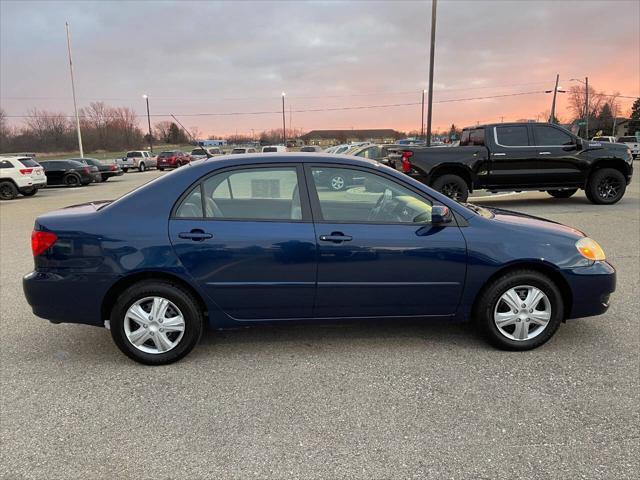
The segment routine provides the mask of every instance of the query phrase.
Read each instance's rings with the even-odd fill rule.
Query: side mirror
[[[451,211],[448,206],[440,205],[433,205],[431,212],[431,225],[441,225],[449,223],[452,221],[452,215]]]
[[[578,138],[576,138],[576,145],[575,143],[576,150],[581,150],[583,148],[582,139]]]

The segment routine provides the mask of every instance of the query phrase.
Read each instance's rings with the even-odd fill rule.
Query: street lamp
[[[588,102],[589,94],[588,77],[585,77],[585,81],[578,79],[570,79],[570,81],[575,81],[581,83],[585,85],[585,111],[584,109],[585,115],[585,137],[588,141],[589,135],[589,129],[588,125],[589,119],[589,100]]]
[[[151,153],[153,153],[152,137],[152,133],[150,120],[149,99],[148,95],[143,93],[142,98],[146,99],[146,104],[148,123],[148,130],[149,148]]]
[[[281,95],[282,97],[282,112],[283,132],[283,144],[286,148],[286,133],[285,112],[285,99],[286,93],[283,91]]]
[[[422,140],[424,140],[424,111],[425,95],[427,92],[427,90],[423,89],[422,92],[421,114],[421,124],[420,135]]]

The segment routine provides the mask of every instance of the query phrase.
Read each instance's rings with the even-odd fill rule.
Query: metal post
[[[286,146],[286,126],[285,119],[286,121],[285,112],[285,92],[282,92],[282,111],[283,131],[283,145]]]
[[[420,137],[423,141],[424,139],[424,129],[425,125],[424,124],[424,112],[425,96],[426,90],[422,89],[421,113],[421,120]]]
[[[148,129],[150,152],[153,153],[152,134],[150,119],[149,99],[148,95],[143,95],[146,100],[146,105],[148,121]]]
[[[555,123],[555,118],[556,98],[558,90],[559,78],[559,74],[557,74],[556,79],[555,85],[553,93],[553,97],[551,111],[549,122],[550,123]]]
[[[429,80],[428,91],[428,102],[427,125],[427,134],[426,143],[429,147],[431,143],[432,112],[433,88],[434,62],[435,45],[436,23],[437,0],[432,0],[431,30],[430,60]]]
[[[589,104],[588,77],[585,77],[585,137],[588,141],[589,137]]]
[[[71,49],[70,34],[68,22],[65,22],[67,36],[68,52],[70,71],[72,91],[73,101],[76,120],[76,125],[80,156],[82,158],[84,158],[82,140],[78,112],[76,99],[74,78],[73,69]]]

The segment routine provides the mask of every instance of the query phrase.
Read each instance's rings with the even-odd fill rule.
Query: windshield
[[[633,136],[628,136],[624,137],[620,137],[618,140],[618,142],[625,143],[637,143],[638,141],[639,140],[635,137]]]

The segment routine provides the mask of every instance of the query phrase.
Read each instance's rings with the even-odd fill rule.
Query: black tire
[[[164,168],[160,167],[156,168],[160,171],[164,171]]]
[[[81,184],[81,180],[78,175],[74,174],[66,174],[63,179],[63,183],[67,186],[72,187],[76,187],[80,185]]]
[[[556,198],[564,199],[569,198],[574,195],[577,191],[577,189],[566,189],[562,190],[547,190],[547,193],[553,197]]]
[[[626,179],[621,171],[611,168],[603,168],[597,170],[591,174],[585,190],[588,199],[595,204],[615,204],[623,197],[626,190]]]
[[[533,349],[545,343],[554,335],[563,319],[564,311],[564,304],[561,293],[553,281],[545,275],[534,270],[517,270],[508,273],[489,284],[483,291],[477,302],[475,312],[475,319],[482,333],[490,343],[501,349],[519,351]],[[545,328],[536,336],[527,340],[513,340],[501,333],[494,320],[494,313],[499,300],[503,294],[512,288],[523,285],[537,287],[546,295],[549,301],[551,310],[551,316]],[[523,316],[528,315],[524,311]],[[525,317],[520,321],[526,321]]]
[[[126,173],[128,172],[128,168],[122,168],[122,170],[125,174]]]
[[[465,180],[460,176],[453,174],[445,174],[435,179],[432,183],[431,187],[441,193],[459,202],[466,202],[469,194],[469,189]]]
[[[139,166],[138,168],[139,172],[143,172],[146,171],[146,167],[144,163],[145,162],[141,162],[140,164],[139,162]]]
[[[104,175],[101,175],[102,182],[106,182],[110,177],[106,175],[102,174]]]
[[[0,184],[0,200],[11,200],[16,198],[18,194],[18,190],[14,183],[10,181],[2,181]]]
[[[113,340],[120,350],[126,355],[137,362],[149,365],[162,365],[176,362],[188,354],[196,345],[200,339],[203,331],[203,319],[201,310],[197,302],[190,293],[178,285],[165,281],[148,280],[134,284],[123,292],[118,298],[112,310],[110,317],[110,329]],[[160,296],[175,304],[181,312],[185,322],[184,333],[179,343],[171,349],[163,353],[149,353],[141,351],[130,342],[126,336],[124,325],[125,315],[129,307],[135,302],[146,297]]]
[[[32,188],[21,190],[20,193],[24,196],[29,197],[33,196],[37,193],[38,189],[39,188],[34,187],[30,187]]]

